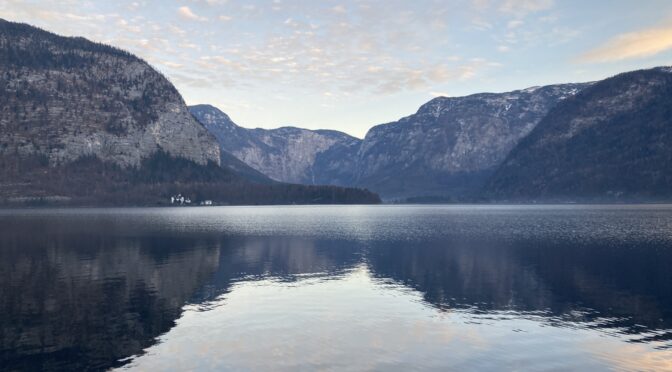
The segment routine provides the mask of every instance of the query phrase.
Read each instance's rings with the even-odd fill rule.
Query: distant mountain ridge
[[[273,179],[278,181],[316,185],[330,185],[349,186],[354,184],[354,163],[361,140],[341,132],[328,130],[310,130],[291,127],[284,127],[270,130],[264,129],[248,129],[238,126],[222,111],[210,105],[189,106],[190,111],[218,140],[222,151],[230,153],[251,167]]]
[[[530,132],[553,106],[590,85],[586,83],[545,86],[504,93],[486,93],[454,98],[438,97],[425,104],[414,114],[395,122],[372,127],[363,141],[338,131],[310,130],[288,127],[270,130],[241,128],[224,113],[210,105],[189,106],[191,113],[218,139],[222,152],[228,152],[258,171],[278,181],[364,187],[380,193],[388,199],[433,196],[453,198],[473,197],[520,139]]]

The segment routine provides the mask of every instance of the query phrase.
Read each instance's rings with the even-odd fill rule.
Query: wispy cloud
[[[504,12],[520,14],[525,14],[550,9],[554,4],[554,0],[504,0],[500,6],[500,10]]]
[[[672,27],[667,28],[656,28],[627,33],[618,36],[610,40],[603,45],[585,53],[579,57],[580,62],[592,63],[607,62],[648,57],[672,49]]]
[[[208,19],[207,18],[196,15],[188,6],[183,6],[178,8],[178,13],[182,18],[190,20],[201,21],[205,21]]]
[[[507,13],[522,16],[532,13],[547,10],[551,8],[555,5],[554,0],[470,0],[471,6],[478,11],[485,11],[493,9],[503,13]]]
[[[168,67],[176,69],[179,69],[183,67],[183,64],[173,62],[169,61],[160,61],[159,63]]]
[[[448,97],[452,96],[447,92],[438,91],[433,91],[429,92],[429,94],[430,96],[435,98],[436,97]]]
[[[331,11],[338,14],[343,14],[347,13],[347,9],[342,5],[338,5],[331,8]]]

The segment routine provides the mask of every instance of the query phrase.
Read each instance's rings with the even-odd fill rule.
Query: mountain
[[[439,97],[421,106],[417,113],[395,122],[372,127],[362,142],[337,132],[311,131],[294,128],[282,128],[274,130],[244,129],[234,124],[227,116],[211,106],[193,106],[190,111],[218,138],[222,150],[229,151],[242,161],[273,178],[308,183],[332,183],[362,187],[376,191],[386,198],[421,202],[470,200],[521,201],[649,201],[669,200],[672,193],[672,89],[672,68],[664,67],[627,73],[595,83],[551,85],[503,93],[486,93],[454,98]]]
[[[135,166],[160,148],[171,155],[184,158],[203,165],[209,162],[219,163],[219,148],[208,132],[191,117],[180,95],[168,80],[142,60],[124,51],[80,38],[64,38],[27,25],[0,20],[0,101],[3,109],[0,113],[0,124],[2,131],[0,150],[2,154],[43,155],[52,166],[71,162],[83,156],[92,155],[123,167]]]
[[[484,195],[496,200],[581,201],[643,201],[668,200],[672,194],[672,68],[664,67],[626,73],[601,81],[556,106],[539,124],[509,155],[485,188]]]
[[[181,193],[199,199],[214,199],[219,202],[252,204],[303,203],[376,202],[377,196],[364,190],[278,184],[253,170],[229,154],[222,154],[217,141],[189,112],[180,94],[168,80],[144,61],[120,49],[79,38],[62,37],[28,25],[0,20],[0,204],[31,201],[59,201],[92,204],[144,204],[165,203],[171,195]]]
[[[275,180],[286,182],[316,185],[334,185],[349,186],[354,185],[354,173],[356,158],[361,141],[342,132],[327,130],[310,130],[291,127],[284,127],[272,130],[243,128],[235,124],[225,113],[210,105],[189,106],[190,113],[218,139],[221,151],[229,153],[256,170]]]
[[[237,125],[224,113],[210,105],[190,106],[190,112],[218,139],[222,153],[230,153],[251,167],[275,180],[308,184],[328,184],[363,187],[379,193],[388,199],[433,200],[463,200],[473,198],[515,145],[534,128],[552,107],[590,85],[586,83],[556,85],[537,87],[505,93],[486,93],[454,98],[438,97],[421,106],[417,113],[396,122],[374,126],[362,140],[334,131],[314,131],[290,127],[269,130],[243,128]]]
[[[420,107],[417,112],[396,122],[375,126],[367,134],[359,150],[354,184],[374,190],[387,198],[430,197],[460,199],[473,197],[514,146],[535,127],[540,120],[559,102],[571,97],[590,84],[566,84],[532,88],[505,93],[486,93],[454,98],[438,97]]]

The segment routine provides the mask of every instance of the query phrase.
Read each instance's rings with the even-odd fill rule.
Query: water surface
[[[0,365],[7,370],[111,369],[168,370],[202,369],[237,370],[508,370],[672,370],[672,206],[643,206],[363,206],[4,210],[0,211]]]

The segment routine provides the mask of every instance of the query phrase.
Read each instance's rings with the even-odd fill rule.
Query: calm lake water
[[[672,206],[322,206],[314,207],[237,207],[137,209],[0,210],[0,366],[7,370],[78,370],[115,368],[141,370],[512,370],[672,370]]]

